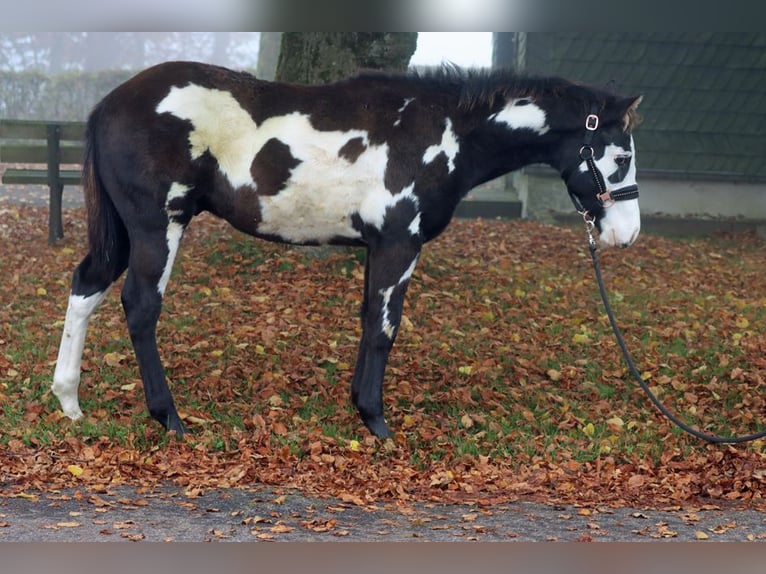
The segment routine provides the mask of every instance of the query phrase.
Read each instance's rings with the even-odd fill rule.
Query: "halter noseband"
[[[591,111],[585,120],[585,133],[582,146],[579,151],[579,157],[585,161],[596,187],[596,196],[603,206],[607,207],[618,201],[637,199],[639,194],[637,185],[629,185],[616,190],[607,190],[603,177],[594,160],[594,151],[591,145],[592,138],[598,128],[600,122],[596,104],[592,104]],[[586,212],[579,199],[568,189],[571,198],[578,212],[582,214]]]

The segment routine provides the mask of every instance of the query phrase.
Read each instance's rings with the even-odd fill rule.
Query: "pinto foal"
[[[399,327],[405,293],[423,245],[446,229],[460,200],[475,186],[526,165],[544,162],[559,171],[571,195],[594,218],[603,245],[629,246],[636,238],[640,228],[632,131],[640,98],[621,98],[608,92],[555,78],[530,78],[503,71],[477,72],[446,68],[422,75],[369,73],[327,86],[307,86],[261,81],[250,75],[200,63],[168,62],[145,70],[112,91],[95,107],[88,121],[83,183],[87,209],[89,252],[75,270],[52,388],[65,414],[74,420],[82,416],[78,399],[81,360],[89,318],[124,271],[129,270],[121,296],[150,414],[168,430],[185,432],[167,384],[156,340],[156,327],[173,263],[186,226],[203,210],[224,218],[239,230],[260,238],[286,243],[359,245],[367,250],[361,320],[362,332],[350,394],[364,424],[378,438],[391,435],[383,414],[382,384],[387,360]],[[581,154],[585,141],[593,154],[588,162]],[[605,191],[593,184],[600,177]]]

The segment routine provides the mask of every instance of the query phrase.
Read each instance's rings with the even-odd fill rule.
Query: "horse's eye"
[[[615,157],[615,162],[618,167],[624,167],[628,165],[630,161],[631,157],[630,155],[626,154],[624,155],[620,155]]]

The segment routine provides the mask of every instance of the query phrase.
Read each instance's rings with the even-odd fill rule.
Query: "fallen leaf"
[[[358,506],[364,506],[365,504],[360,496],[349,493],[342,493],[339,495],[339,499],[344,502],[352,503]]]
[[[548,377],[550,380],[555,382],[560,380],[561,376],[561,372],[555,369],[549,369],[546,373]]]
[[[67,471],[74,476],[77,477],[81,476],[83,474],[83,470],[80,466],[72,464],[67,466]]]

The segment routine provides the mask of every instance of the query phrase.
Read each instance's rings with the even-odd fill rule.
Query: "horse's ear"
[[[637,109],[643,99],[643,94],[636,97],[626,98],[620,102],[620,108],[624,110],[622,118],[624,131],[629,132],[637,125],[640,123],[641,119],[637,111]]]
[[[643,99],[644,95],[639,95],[639,96],[628,98],[627,97],[624,101],[626,104],[627,102],[626,109],[630,111],[636,111],[638,107],[641,103]]]

